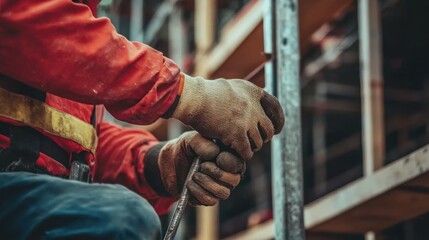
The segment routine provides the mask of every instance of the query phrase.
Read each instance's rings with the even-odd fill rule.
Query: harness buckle
[[[88,165],[78,160],[74,160],[71,165],[69,176],[69,179],[78,181],[85,182],[89,183],[91,180],[90,173],[90,169]]]

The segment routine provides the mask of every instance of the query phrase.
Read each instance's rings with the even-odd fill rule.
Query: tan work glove
[[[177,119],[190,126],[205,137],[214,139],[218,139],[227,146],[232,148],[243,158],[247,160],[252,157],[254,152],[260,150],[264,142],[271,140],[274,135],[280,132],[284,124],[284,113],[277,99],[252,83],[244,80],[227,80],[223,79],[211,80],[206,80],[200,77],[192,77],[185,75],[183,91],[177,106],[173,113],[172,117]]]
[[[202,159],[199,169],[194,175],[192,181],[188,182],[187,187],[190,194],[190,203],[194,205],[202,205],[211,206],[216,204],[219,200],[223,200],[229,197],[232,189],[237,186],[241,179],[241,175],[245,170],[245,161],[226,151],[220,151],[219,147],[212,141],[203,137],[195,131],[183,133],[179,138],[163,143],[158,144],[151,148],[146,156],[145,163],[145,177],[154,190],[161,196],[178,197],[182,190],[191,165],[194,159],[198,156]]]

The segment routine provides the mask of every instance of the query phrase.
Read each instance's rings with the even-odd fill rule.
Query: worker
[[[177,199],[183,187],[187,187],[191,196],[190,204],[210,206],[228,197],[245,169],[245,164],[261,146],[282,130],[284,115],[277,99],[251,83],[243,80],[209,80],[184,74],[174,63],[159,52],[142,43],[129,41],[117,33],[108,18],[95,18],[95,11],[98,0],[79,1],[63,0],[1,0],[0,5],[0,224],[0,239],[153,239],[160,236],[160,223],[157,215],[165,214]],[[124,128],[102,121],[104,107],[119,120],[142,125],[151,123],[162,117],[178,119],[195,130],[163,144],[146,131]],[[69,180],[70,166],[73,161],[88,165],[93,183]],[[204,161],[193,179],[185,186],[185,179],[193,159],[198,156]],[[211,140],[216,138],[233,151],[226,151]]]

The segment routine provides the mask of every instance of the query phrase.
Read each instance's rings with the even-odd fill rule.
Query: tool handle
[[[188,204],[189,197],[189,193],[187,188],[186,185],[192,178],[195,173],[198,169],[200,164],[200,159],[201,158],[197,157],[192,164],[187,176],[185,183],[185,186],[184,186],[176,207],[171,220],[167,229],[166,236],[165,234],[164,240],[173,240],[175,236],[182,217],[185,210]]]

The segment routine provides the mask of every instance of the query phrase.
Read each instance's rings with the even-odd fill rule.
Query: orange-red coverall
[[[98,0],[84,1],[87,5],[66,0],[21,0],[19,1],[0,1],[0,73],[34,88],[47,92],[45,101],[47,105],[76,117],[89,123],[94,105],[103,105],[112,115],[121,120],[137,124],[147,124],[152,123],[168,110],[174,101],[179,87],[180,71],[174,63],[159,52],[141,43],[129,41],[117,33],[114,27],[107,18],[95,18],[94,13]],[[158,142],[151,134],[145,131],[124,129],[102,121],[99,113],[97,131],[99,139],[96,155],[88,158],[95,181],[121,184],[136,192],[148,200],[154,207],[158,214],[165,214],[174,199],[160,197],[151,188],[144,177],[144,157],[149,148]],[[50,134],[40,129],[36,129],[53,140],[70,154],[87,150],[74,141]],[[69,173],[66,168],[41,152],[36,164],[45,168],[53,174]],[[9,137],[0,135],[0,147],[8,147]],[[0,121],[18,125],[23,124],[1,116]]]

